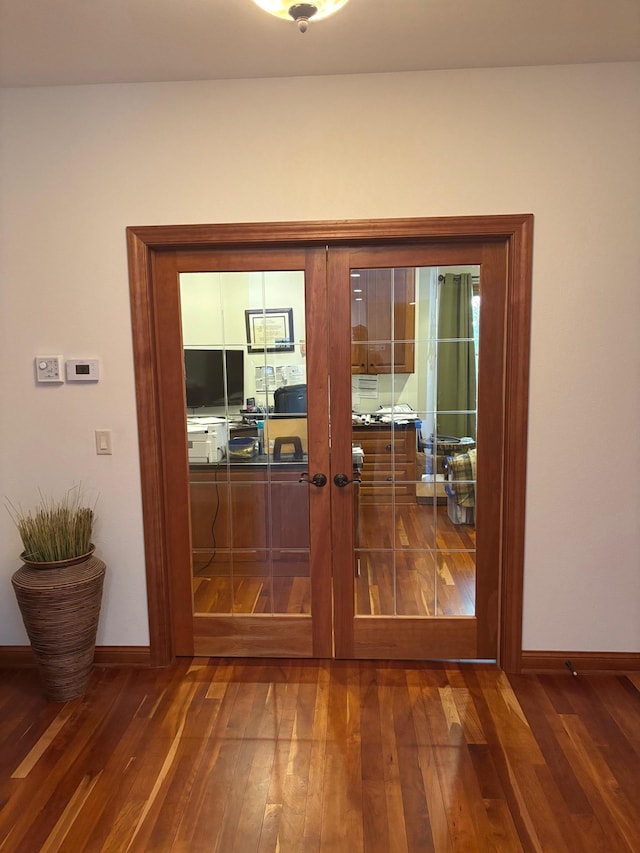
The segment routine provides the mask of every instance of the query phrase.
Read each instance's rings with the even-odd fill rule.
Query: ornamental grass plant
[[[18,530],[24,549],[21,557],[31,562],[53,562],[70,559],[89,553],[92,547],[91,540],[95,515],[93,507],[86,506],[80,488],[72,488],[60,499],[46,498],[41,493],[39,506],[27,511],[8,502],[7,509]]]

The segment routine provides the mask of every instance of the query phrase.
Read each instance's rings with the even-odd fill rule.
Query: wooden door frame
[[[169,563],[168,556],[172,526],[165,499],[167,462],[160,410],[159,331],[156,324],[156,307],[162,296],[154,282],[154,262],[159,253],[202,250],[362,244],[371,246],[402,243],[459,242],[482,239],[505,242],[508,252],[506,308],[504,318],[505,340],[505,399],[502,469],[504,474],[501,505],[498,663],[506,672],[518,672],[521,667],[525,514],[533,216],[529,214],[491,216],[202,225],[146,226],[127,228],[130,293],[139,439],[151,663],[156,666],[168,666],[176,655],[172,632]]]

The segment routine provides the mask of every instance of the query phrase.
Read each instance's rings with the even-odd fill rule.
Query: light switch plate
[[[39,383],[63,383],[64,379],[62,373],[63,356],[60,355],[50,356],[36,356],[34,360],[36,375],[36,381]]]
[[[110,429],[95,429],[96,455],[112,455],[112,433]]]

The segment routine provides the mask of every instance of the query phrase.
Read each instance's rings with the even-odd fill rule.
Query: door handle
[[[310,480],[307,478],[309,477],[308,472],[304,472],[300,475],[298,483],[305,482],[309,484],[320,488],[325,486],[327,482],[327,476],[323,473],[317,473],[312,476]]]
[[[334,476],[333,480],[335,485],[343,489],[347,485],[352,483],[361,484],[361,479],[357,476],[351,479],[344,473],[339,473]]]

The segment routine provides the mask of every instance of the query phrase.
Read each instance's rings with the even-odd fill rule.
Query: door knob
[[[334,476],[333,480],[335,485],[342,488],[351,483],[361,483],[361,479],[357,476],[351,479],[344,473],[339,473]]]
[[[312,476],[310,480],[308,478],[308,472],[303,472],[299,478],[299,482],[306,482],[310,485],[313,485],[320,488],[325,486],[327,482],[327,476],[323,473],[317,473]]]

